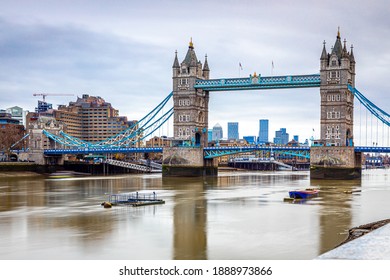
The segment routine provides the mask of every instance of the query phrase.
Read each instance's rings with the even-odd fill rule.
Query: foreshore
[[[43,175],[35,172],[27,171],[0,171],[0,178],[4,178],[23,177],[39,177]]]
[[[352,228],[350,229],[348,238],[334,249],[316,258],[318,259],[327,259],[361,260],[390,260],[390,219],[386,219]]]

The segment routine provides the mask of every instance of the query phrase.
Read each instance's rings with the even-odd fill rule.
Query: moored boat
[[[319,192],[319,190],[293,190],[295,191],[290,191],[289,194],[290,198],[299,199],[306,199],[315,196],[317,196]]]

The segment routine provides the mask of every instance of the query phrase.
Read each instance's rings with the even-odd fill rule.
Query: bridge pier
[[[212,176],[218,176],[218,162],[214,159],[205,159],[203,149],[202,147],[165,147],[163,151],[162,175],[166,177],[174,176],[181,177],[189,177]]]
[[[361,170],[362,168],[361,163],[362,159],[361,152],[355,152],[353,147],[329,146],[322,146],[318,147],[311,147],[310,154],[310,179],[359,179],[361,176]]]

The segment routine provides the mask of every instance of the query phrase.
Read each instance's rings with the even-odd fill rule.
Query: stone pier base
[[[196,148],[178,147],[163,148],[163,154],[162,175],[168,177],[168,176],[187,177],[214,176],[218,176],[218,167],[217,162],[213,159],[204,159],[203,148],[199,147]]]
[[[354,152],[354,147],[342,147],[333,146],[329,147],[311,147],[310,152],[310,179],[361,179],[361,152]]]

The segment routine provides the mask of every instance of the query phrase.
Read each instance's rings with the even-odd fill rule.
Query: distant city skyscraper
[[[298,135],[294,135],[293,138],[296,142],[299,142],[299,136]]]
[[[247,141],[247,143],[251,145],[256,144],[256,136],[243,136],[243,139]]]
[[[211,142],[213,139],[213,132],[212,134],[213,130],[212,129],[208,129],[208,142]]]
[[[260,144],[264,144],[268,142],[269,126],[269,120],[267,119],[260,119],[259,124],[259,130],[258,143]]]
[[[212,132],[212,139],[213,141],[217,141],[223,138],[223,131],[221,125],[218,123],[213,127]]]
[[[274,142],[276,144],[286,145],[289,141],[289,135],[286,131],[286,128],[281,128],[279,131],[275,131],[275,135]]]
[[[238,126],[239,128],[239,123],[237,122],[228,122],[228,137],[229,141],[231,139],[238,140],[239,138],[239,131]]]

